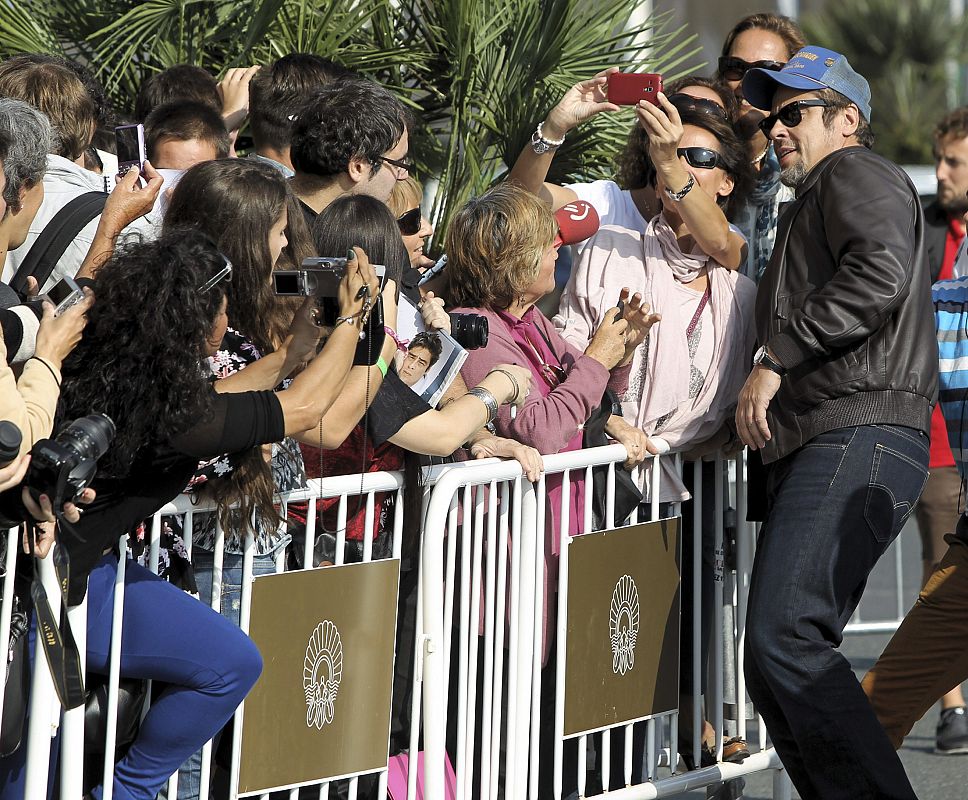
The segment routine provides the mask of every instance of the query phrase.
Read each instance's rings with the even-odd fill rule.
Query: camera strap
[[[63,708],[68,710],[84,705],[85,693],[79,654],[67,615],[69,578],[69,556],[65,547],[58,545],[52,548],[51,555],[62,599],[60,621],[55,618],[39,574],[38,560],[35,554],[33,527],[27,524],[27,534],[30,554],[33,561],[34,576],[31,587],[31,595],[37,617],[37,633],[45,655],[56,692]]]

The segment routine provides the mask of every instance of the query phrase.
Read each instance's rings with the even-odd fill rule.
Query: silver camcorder
[[[325,298],[337,296],[339,283],[345,272],[347,261],[345,257],[315,257],[304,259],[299,270],[278,270],[272,273],[274,294],[284,296],[296,296]],[[372,265],[374,270],[382,285],[386,272],[385,265]]]

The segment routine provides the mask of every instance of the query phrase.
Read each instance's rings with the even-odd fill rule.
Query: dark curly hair
[[[625,148],[615,157],[616,171],[616,181],[623,189],[634,190],[653,185],[655,177],[655,170],[648,153],[648,134],[637,121],[630,130]],[[698,86],[711,89],[718,95],[729,119],[734,119],[737,105],[735,95],[720,81],[700,76],[690,75],[679,79],[665,86],[664,92],[668,98],[690,87]]]
[[[337,81],[321,89],[300,108],[292,124],[290,158],[296,171],[330,181],[347,170],[353,158],[365,159],[376,172],[383,167],[381,156],[395,147],[407,129],[412,127],[409,113],[398,99],[385,88],[369,80],[351,79]]]
[[[112,446],[99,465],[99,472],[117,479],[126,477],[141,449],[165,443],[194,427],[210,413],[212,393],[201,367],[207,340],[223,307],[225,282],[219,282],[203,293],[198,290],[226,265],[213,240],[195,229],[167,232],[155,241],[131,241],[122,245],[99,270],[93,286],[96,300],[88,313],[88,322],[81,341],[62,366],[63,385],[57,414],[61,422],[92,413],[105,413],[115,422],[117,433]]]

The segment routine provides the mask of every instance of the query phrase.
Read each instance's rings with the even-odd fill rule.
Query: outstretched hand
[[[557,139],[563,137],[568,131],[599,113],[620,111],[621,107],[607,100],[606,88],[609,75],[620,70],[616,67],[611,67],[596,74],[595,78],[577,83],[568,89],[560,101],[550,112],[542,129],[546,138]]]
[[[115,239],[130,223],[151,211],[165,180],[147,160],[143,163],[143,173],[136,167],[130,168],[122,178],[117,181],[114,189],[106,200],[102,213],[100,225],[105,235]],[[143,187],[140,180],[143,176],[146,181]]]
[[[636,349],[644,340],[653,325],[662,320],[659,313],[652,313],[649,304],[644,302],[641,294],[637,292],[629,296],[631,292],[628,287],[623,287],[620,294],[620,301],[623,305],[622,317],[628,324],[625,337],[625,357],[621,363],[623,365],[630,362]]]

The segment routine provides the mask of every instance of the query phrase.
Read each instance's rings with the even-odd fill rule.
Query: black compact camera
[[[315,297],[319,310],[318,321],[321,326],[333,327],[339,314],[339,307],[337,298],[339,284],[345,272],[347,261],[345,257],[304,258],[299,270],[277,270],[272,273],[274,294],[281,296]],[[354,364],[371,366],[376,363],[382,350],[385,336],[382,300],[379,294],[372,299],[373,307],[363,330],[354,357]],[[386,273],[385,265],[372,265],[380,283],[379,293]]]
[[[25,484],[35,499],[44,494],[50,497],[53,509],[60,509],[63,504],[76,498],[91,482],[96,472],[96,462],[107,451],[117,432],[113,421],[105,414],[92,414],[75,420],[60,430],[56,437],[37,441],[31,451],[31,461]]]
[[[456,340],[458,344],[466,350],[471,350],[486,346],[489,332],[488,320],[485,316],[477,314],[462,314],[450,313],[451,331],[452,338]]]

